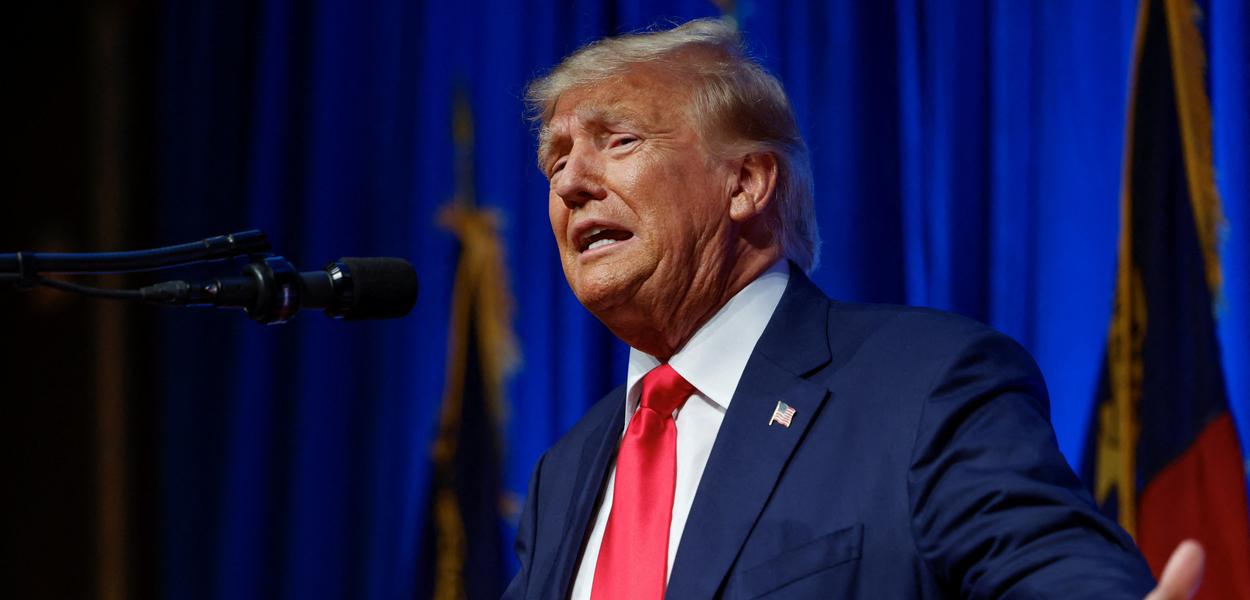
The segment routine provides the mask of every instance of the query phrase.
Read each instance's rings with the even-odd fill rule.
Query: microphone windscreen
[[[350,274],[352,293],[351,306],[344,316],[344,320],[385,319],[403,317],[409,313],[415,304],[418,292],[418,283],[414,268],[408,261],[397,258],[366,258],[344,257],[338,261],[346,266]]]

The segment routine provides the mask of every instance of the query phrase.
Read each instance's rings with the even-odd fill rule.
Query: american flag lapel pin
[[[777,422],[787,429],[791,424],[791,422],[796,412],[794,408],[779,400],[768,424],[770,426]]]

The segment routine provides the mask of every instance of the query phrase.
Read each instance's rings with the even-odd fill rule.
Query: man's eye
[[[552,177],[563,169],[567,160],[561,159],[554,163],[550,169],[548,177]]]
[[[610,145],[612,147],[622,147],[639,141],[639,138],[631,135],[620,135],[613,138]]]

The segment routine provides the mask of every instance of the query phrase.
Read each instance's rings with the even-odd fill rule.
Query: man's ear
[[[737,183],[731,194],[730,218],[740,224],[745,223],[765,211],[774,198],[779,168],[776,156],[769,152],[756,152],[743,156],[737,163]]]

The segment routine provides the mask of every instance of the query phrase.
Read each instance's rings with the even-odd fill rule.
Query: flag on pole
[[[458,175],[457,196],[440,214],[440,224],[455,235],[460,245],[451,305],[446,378],[437,438],[432,449],[433,475],[425,532],[424,563],[419,566],[417,597],[438,600],[496,600],[502,595],[507,578],[503,529],[510,503],[502,484],[502,421],[505,415],[505,380],[518,364],[519,355],[511,327],[512,304],[497,215],[474,205],[472,161],[472,121],[467,99],[462,95],[456,99],[454,120]]]
[[[1250,598],[1250,521],[1241,449],[1229,410],[1214,312],[1222,278],[1217,243],[1222,216],[1212,168],[1211,117],[1203,80],[1205,58],[1201,35],[1194,21],[1199,15],[1191,0],[1142,0],[1139,8],[1125,150],[1121,228],[1115,302],[1101,378],[1082,471],[1101,509],[1133,535],[1157,578],[1174,548],[1185,538],[1196,538],[1206,549],[1207,565],[1197,598]]]

